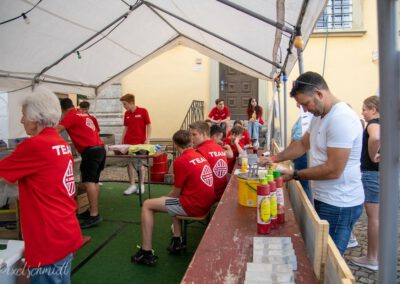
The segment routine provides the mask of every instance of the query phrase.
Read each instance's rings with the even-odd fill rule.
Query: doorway
[[[219,71],[219,76],[220,80],[219,89],[219,98],[223,98],[225,105],[229,107],[231,120],[247,120],[246,107],[247,109],[249,98],[255,98],[259,102],[258,93],[258,79],[245,74],[221,63],[220,62]]]

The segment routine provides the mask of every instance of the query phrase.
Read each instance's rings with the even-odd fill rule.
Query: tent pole
[[[282,147],[284,142],[283,139],[284,135],[282,133],[282,117],[281,104],[281,100],[280,89],[281,91],[280,82],[281,84],[279,76],[276,80],[277,90],[278,97],[278,101],[277,105],[279,117],[279,133],[280,137],[279,142],[279,146]]]
[[[225,38],[211,31],[204,28],[185,19],[175,14],[156,5],[150,2],[146,1],[143,2],[150,8],[151,6],[155,9],[167,14],[168,15],[178,20],[204,32],[212,36],[229,44],[254,56],[274,66],[279,69],[283,68],[277,63],[252,51]]]
[[[304,68],[303,53],[302,48],[297,48],[297,55],[298,59],[299,73],[300,75],[304,73]]]
[[[288,33],[291,34],[294,32],[294,29],[290,27],[285,26],[285,25],[278,22],[276,22],[270,19],[265,17],[250,10],[245,8],[230,1],[224,0],[217,0],[217,1],[237,10],[248,15],[266,23],[275,27],[278,29]]]
[[[287,140],[287,77],[285,72],[283,72],[283,81],[284,91],[283,95],[284,99],[284,147],[285,149],[288,145]]]
[[[380,189],[379,236],[379,266],[378,283],[397,283],[397,260],[399,204],[399,168],[400,170],[399,151],[400,138],[398,124],[400,120],[400,114],[398,110],[400,89],[399,82],[400,75],[399,66],[400,53],[397,49],[396,0],[383,0],[377,1],[378,19],[379,51],[380,109],[381,136]]]
[[[34,77],[33,82],[36,82],[39,78],[39,77],[52,68],[58,64],[66,58],[77,51],[83,46],[88,43],[95,38],[100,34],[108,29],[117,23],[125,18],[127,18],[132,12],[143,4],[143,2],[139,2],[133,6],[130,7],[129,11],[125,13],[110,23],[83,42],[71,50],[69,51],[56,61],[53,63],[49,65],[42,70]]]

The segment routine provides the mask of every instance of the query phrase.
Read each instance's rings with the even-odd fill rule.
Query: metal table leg
[[[138,168],[137,170],[136,168],[136,170],[138,174],[138,183],[139,189],[138,187],[139,197],[139,203],[141,208],[142,206],[142,201],[141,184],[141,171],[142,163],[142,159],[139,159]]]
[[[148,157],[146,158],[147,164],[147,179],[148,177],[147,181],[148,193],[148,197],[150,200],[151,196],[151,188],[150,173],[150,158]]]

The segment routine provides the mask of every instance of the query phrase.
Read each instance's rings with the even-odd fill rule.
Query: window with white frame
[[[320,30],[321,29],[338,30],[353,29],[353,9],[352,0],[329,0],[325,9],[319,20],[317,21],[316,25],[316,29]]]

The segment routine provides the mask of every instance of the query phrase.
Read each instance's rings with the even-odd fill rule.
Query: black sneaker
[[[169,247],[166,249],[168,250],[170,254],[179,254],[182,250],[186,248],[186,246],[184,246],[182,242],[181,237],[173,237],[171,240]]]
[[[83,229],[90,228],[97,225],[102,222],[103,218],[99,215],[95,216],[91,216],[87,219],[82,221],[84,222],[80,223],[80,227]]]
[[[80,214],[77,215],[78,219],[85,220],[90,218],[90,211],[88,208],[86,211]]]
[[[154,255],[154,251],[153,250],[149,251],[142,250],[140,247],[136,254],[131,257],[131,262],[138,264],[150,265],[154,265],[158,260],[159,259],[158,256]]]

